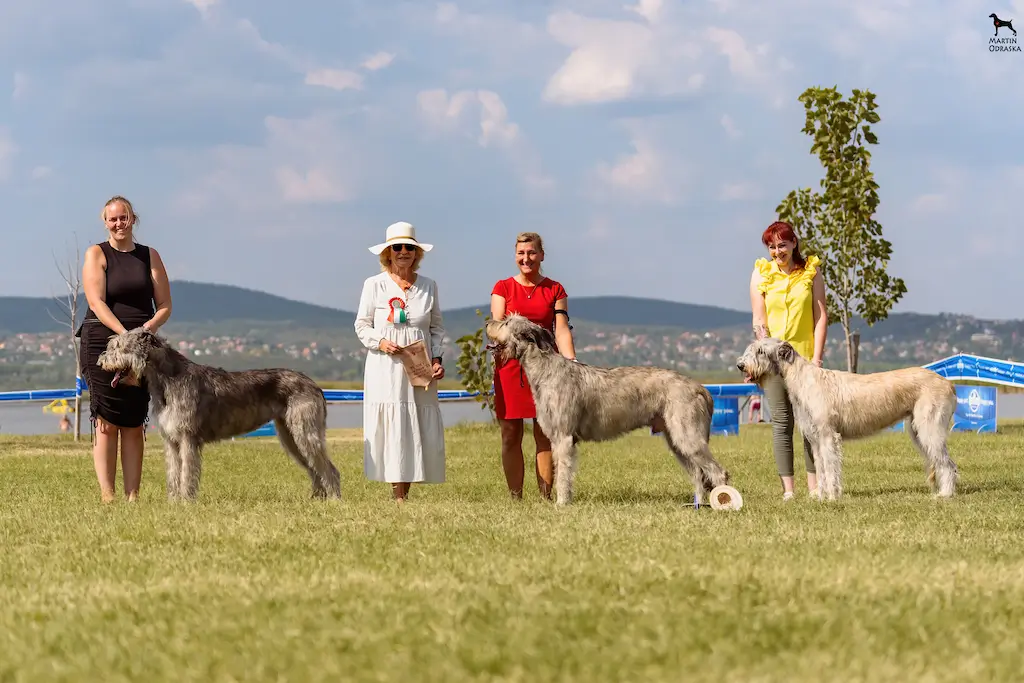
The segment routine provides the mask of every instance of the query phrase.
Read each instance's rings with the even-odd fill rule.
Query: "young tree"
[[[48,312],[55,321],[69,326],[72,347],[75,366],[76,388],[76,395],[74,401],[74,440],[79,441],[81,432],[81,395],[77,391],[82,375],[82,371],[79,353],[79,341],[75,334],[78,308],[82,287],[82,281],[81,254],[76,236],[75,241],[74,264],[69,256],[62,264],[54,254],[54,260],[59,273],[64,281],[67,291],[63,297],[53,297],[64,312],[59,318]]]
[[[457,363],[457,369],[459,373],[461,382],[468,392],[475,393],[474,399],[490,412],[492,421],[496,417],[493,390],[493,369],[490,363],[490,354],[484,341],[484,325],[473,333],[464,335],[455,341],[461,350]],[[484,324],[490,319],[490,315],[483,317]],[[476,316],[482,316],[481,311],[477,309]]]
[[[800,237],[802,252],[817,254],[822,261],[822,272],[827,291],[827,308],[830,321],[839,321],[845,333],[848,371],[857,373],[859,332],[853,329],[853,316],[857,315],[869,326],[887,317],[892,307],[907,291],[904,280],[888,275],[887,268],[892,249],[891,243],[882,237],[882,227],[874,217],[879,202],[878,185],[870,168],[871,153],[865,145],[876,145],[878,140],[871,127],[880,121],[874,94],[867,90],[854,89],[848,102],[837,89],[812,87],[804,91],[798,99],[804,104],[806,117],[803,132],[813,136],[812,153],[818,156],[826,172],[820,183],[821,193],[806,187],[790,192],[776,209],[780,220],[790,222]]]

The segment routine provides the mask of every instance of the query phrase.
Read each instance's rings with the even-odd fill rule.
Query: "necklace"
[[[516,279],[516,281],[523,289],[526,294],[527,299],[531,299],[536,290],[538,284],[535,284],[528,288]]]

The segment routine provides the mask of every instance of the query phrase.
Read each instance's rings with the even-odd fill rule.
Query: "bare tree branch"
[[[62,264],[56,254],[52,253],[54,263],[65,285],[67,291],[63,298],[55,296],[52,297],[62,310],[64,314],[59,319],[48,307],[47,312],[55,322],[69,325],[71,344],[75,366],[76,387],[74,437],[76,441],[80,439],[81,415],[81,397],[77,394],[78,380],[82,374],[82,370],[79,355],[79,339],[75,336],[79,299],[82,289],[81,254],[76,233],[73,264],[70,257]]]

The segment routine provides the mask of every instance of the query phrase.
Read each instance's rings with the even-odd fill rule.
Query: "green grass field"
[[[951,450],[961,469],[961,496],[938,503],[927,494],[919,458],[900,433],[847,445],[847,499],[831,505],[809,501],[804,488],[791,503],[782,503],[766,426],[745,427],[739,437],[714,437],[712,446],[746,499],[739,513],[691,509],[691,487],[659,439],[638,432],[612,444],[583,445],[575,506],[558,510],[531,494],[518,504],[507,497],[499,464],[497,430],[484,426],[455,427],[448,432],[449,484],[414,488],[411,502],[397,507],[384,486],[363,480],[359,432],[331,432],[332,457],[343,473],[343,502],[309,501],[307,480],[271,439],[232,441],[208,448],[199,503],[167,505],[158,437],[150,436],[141,501],[101,506],[88,448],[62,437],[0,439],[0,540],[0,681],[872,681],[1019,681],[1024,667],[1020,633],[1024,605],[1024,509],[1020,498],[1024,425],[1012,422],[995,435],[952,435]]]

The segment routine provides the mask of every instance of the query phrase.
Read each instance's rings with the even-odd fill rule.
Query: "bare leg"
[[[500,419],[500,423],[502,446],[502,464],[509,491],[512,497],[521,499],[524,485],[524,458],[522,448],[522,440],[524,428],[522,419]]]
[[[136,428],[120,428],[121,450],[121,459],[124,490],[126,496],[129,501],[137,500],[141,483],[143,455],[144,451],[144,426]]]
[[[93,446],[93,452],[94,468],[101,491],[101,498],[103,502],[108,503],[114,501],[117,465],[118,428],[112,425],[101,418],[97,417],[96,422],[95,442]]]
[[[409,491],[411,487],[411,483],[405,482],[391,483],[393,496],[396,501],[400,503],[404,503],[408,496]]]
[[[539,493],[547,500],[551,500],[554,474],[554,467],[551,443],[534,418],[533,423],[533,433],[536,446],[536,474]]]

